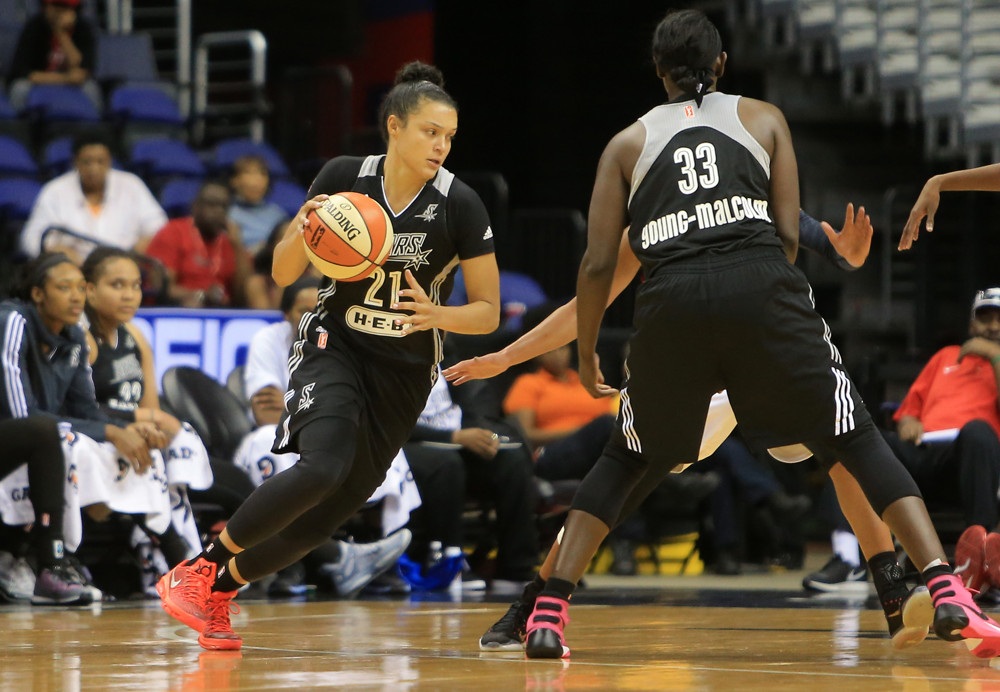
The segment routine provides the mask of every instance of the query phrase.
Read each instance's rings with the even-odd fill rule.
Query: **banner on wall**
[[[224,384],[233,369],[245,363],[251,338],[262,327],[284,319],[279,311],[215,309],[150,308],[140,310],[133,321],[151,344],[156,371],[156,382],[162,382],[163,373],[171,367],[182,366],[197,368]]]

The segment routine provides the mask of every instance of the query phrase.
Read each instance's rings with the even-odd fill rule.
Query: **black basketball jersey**
[[[92,373],[97,401],[110,415],[121,414],[132,414],[140,405],[144,390],[144,377],[141,354],[138,343],[122,324],[117,330],[117,344],[113,346],[105,341],[97,338],[97,357],[92,366]],[[126,419],[132,416],[124,415]]]
[[[348,191],[363,193],[381,204],[391,219],[394,235],[393,247],[385,264],[361,281],[348,282],[323,278],[316,311],[306,316],[300,326],[300,337],[318,321],[322,328],[339,337],[358,354],[414,365],[431,365],[442,358],[442,338],[436,329],[411,333],[404,337],[395,320],[411,313],[390,308],[398,299],[398,290],[409,288],[403,272],[408,269],[434,303],[445,304],[452,290],[458,261],[493,253],[493,235],[485,207],[475,192],[442,166],[405,209],[396,215],[386,201],[383,185],[384,156],[364,157],[338,157],[328,162],[315,179],[309,191],[309,197]]]
[[[706,252],[727,252],[745,247],[762,245],[783,247],[774,227],[769,201],[770,177],[770,156],[744,126],[736,112],[740,96],[709,92],[699,108],[693,100],[676,101],[656,107],[640,118],[646,130],[645,143],[633,172],[629,201],[630,245],[650,278],[661,266]]]

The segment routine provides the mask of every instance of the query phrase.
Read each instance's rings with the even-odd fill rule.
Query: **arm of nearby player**
[[[623,228],[629,225],[627,208],[630,176],[645,141],[645,127],[638,121],[612,138],[599,160],[589,210],[587,247],[580,265],[577,282],[577,302],[578,366],[581,383],[593,397],[612,395],[616,390],[603,384],[603,378],[597,365],[596,347],[603,315],[609,302],[612,281],[615,274]]]
[[[444,370],[443,374],[447,380],[455,384],[461,384],[468,381],[493,377],[513,366],[572,342],[576,337],[577,327],[576,302],[575,298],[558,308],[537,326],[500,351],[462,361]],[[608,305],[626,288],[635,276],[641,264],[630,249],[627,232],[622,234],[615,271],[609,297]]]
[[[818,221],[800,209],[799,216],[799,231],[800,245],[817,253],[844,270],[853,271],[863,265],[870,251],[873,232],[871,221],[863,206],[855,212],[853,204],[848,203],[842,228],[838,233],[829,223]]]
[[[1000,191],[1000,163],[976,168],[959,170],[931,177],[925,184],[916,202],[911,210],[898,246],[899,250],[908,250],[917,239],[922,221],[926,215],[926,231],[933,232],[934,217],[940,202],[940,191]]]

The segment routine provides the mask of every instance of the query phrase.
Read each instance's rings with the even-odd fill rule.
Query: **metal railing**
[[[195,51],[193,89],[194,140],[201,143],[205,137],[208,118],[223,111],[228,114],[245,116],[248,120],[249,136],[257,143],[264,141],[264,92],[266,80],[266,63],[267,41],[263,34],[256,30],[212,32],[198,37]],[[226,61],[224,67],[237,69],[248,67],[248,78],[235,81],[211,81],[211,66],[210,52],[218,48],[246,46],[250,52],[250,61]],[[249,101],[216,106],[209,103],[209,94],[213,87],[216,92],[234,93],[244,88],[248,91]]]

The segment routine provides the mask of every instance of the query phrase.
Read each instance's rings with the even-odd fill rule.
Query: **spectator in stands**
[[[464,407],[453,399],[452,390],[443,377],[438,377],[409,440],[403,448],[422,497],[418,520],[425,529],[426,559],[416,550],[417,559],[423,559],[429,573],[436,559],[460,555],[463,542],[462,515],[468,496],[478,497],[493,505],[496,512],[496,538],[498,549],[492,586],[495,590],[518,589],[532,577],[539,557],[538,537],[535,522],[537,495],[530,452],[519,440],[511,441],[492,429],[490,420],[475,420],[468,401]],[[465,588],[483,587],[473,575],[466,575]],[[471,393],[468,388],[459,394]]]
[[[932,356],[910,388],[894,416],[898,431],[886,435],[891,447],[913,476],[928,501],[948,501],[960,504],[967,528],[958,542],[955,558],[956,572],[971,589],[979,590],[989,572],[995,585],[1000,587],[1000,541],[997,498],[1000,481],[1000,396],[997,389],[1000,376],[1000,288],[990,288],[977,293],[973,301],[968,340],[961,345],[947,346]],[[984,550],[992,550],[994,556],[987,568]]]
[[[247,155],[238,158],[234,161],[231,181],[233,196],[228,215],[241,229],[243,245],[250,253],[255,253],[264,247],[276,226],[280,224],[288,225],[289,217],[282,207],[266,199],[270,183],[269,172],[266,162],[261,156]]]
[[[113,511],[132,516],[135,521],[158,536],[161,543],[169,538],[171,512],[162,457],[151,451],[166,446],[167,439],[152,423],[115,421],[102,410],[96,401],[85,335],[78,324],[85,305],[86,283],[81,270],[62,253],[47,253],[24,265],[18,298],[0,303],[0,326],[4,333],[2,371],[4,397],[0,401],[0,419],[39,414],[70,424],[74,442],[67,447],[67,464],[76,470],[75,493],[69,498],[78,510],[67,510],[67,518],[76,523],[65,537],[67,548],[74,551],[81,541],[82,527],[78,508],[83,506],[94,519],[104,519]]]
[[[288,223],[282,220],[274,228],[270,234],[263,248],[254,254],[252,272],[246,282],[246,304],[250,309],[275,310],[280,309],[283,289],[277,285],[273,278],[271,270],[275,245],[282,239]],[[318,278],[323,275],[311,264],[304,273],[308,276]]]
[[[62,251],[79,264],[96,245],[107,245],[143,252],[153,236],[167,221],[167,216],[143,181],[134,174],[112,168],[111,144],[103,134],[90,131],[77,137],[73,144],[73,169],[44,184],[22,233],[21,247],[28,256],[35,257],[43,251]],[[46,238],[42,248],[44,233],[51,228],[63,229]]]
[[[118,248],[104,247],[94,250],[81,267],[87,283],[86,314],[90,325],[86,334],[97,402],[111,419],[129,423],[140,421],[153,424],[170,441],[163,451],[172,515],[172,525],[185,543],[163,546],[165,564],[160,566],[161,572],[145,585],[151,589],[167,567],[198,554],[203,547],[187,492],[189,487],[195,490],[205,490],[213,484],[213,477],[208,453],[202,441],[190,425],[161,410],[158,396],[152,350],[143,334],[132,322],[142,297],[140,269],[131,254]],[[136,534],[135,543],[147,543],[144,536]],[[168,539],[175,539],[172,531]]]
[[[16,110],[21,110],[26,103],[29,91],[35,85],[63,85],[80,87],[99,111],[103,105],[99,85],[91,77],[96,61],[96,33],[94,27],[78,15],[80,0],[44,0],[42,9],[25,23],[19,38],[9,72],[9,101]]]
[[[212,180],[203,183],[191,205],[192,216],[171,220],[155,235],[145,252],[158,260],[165,266],[168,277],[168,295],[170,300],[185,307],[218,307],[243,305],[245,284],[250,272],[250,259],[243,246],[239,227],[226,216],[231,201],[228,185]]]
[[[250,401],[251,414],[257,427],[246,436],[234,455],[234,464],[245,471],[256,487],[278,473],[294,465],[299,457],[294,453],[276,454],[271,449],[284,405],[283,396],[288,387],[289,374],[288,359],[299,322],[304,314],[315,308],[318,300],[319,279],[306,276],[286,287],[282,293],[281,309],[285,319],[261,329],[252,338],[244,371],[244,387]],[[313,551],[305,561],[343,597],[352,597],[392,566],[410,543],[410,531],[398,531],[379,541],[365,544],[333,541]],[[405,458],[401,453],[393,462],[385,481],[372,497],[383,500],[382,527],[387,534],[404,525],[409,519],[410,510],[421,502],[409,472]],[[301,581],[301,573],[295,565],[279,573],[268,589],[271,595],[294,593],[297,584],[289,581]]]
[[[6,549],[0,552],[0,593],[12,600],[30,599],[36,604],[73,604],[90,602],[91,594],[66,558],[63,535],[67,470],[56,420],[41,415],[0,420],[0,447],[5,451],[0,461],[0,515],[5,524],[16,525],[32,522],[33,550],[30,555],[38,570],[37,578],[17,546],[2,546]]]

